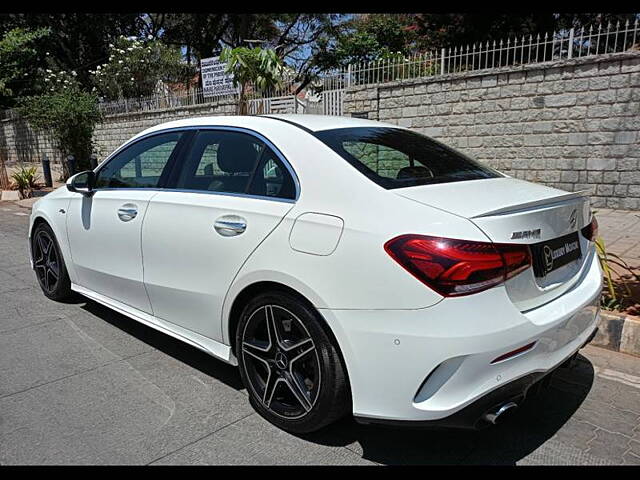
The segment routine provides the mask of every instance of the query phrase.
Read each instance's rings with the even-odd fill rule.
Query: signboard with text
[[[238,92],[238,87],[234,87],[233,82],[233,76],[225,72],[226,63],[220,62],[219,57],[201,58],[201,73],[204,97],[213,97],[225,95],[234,94]]]

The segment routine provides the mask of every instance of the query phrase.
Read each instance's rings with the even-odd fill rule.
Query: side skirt
[[[237,367],[237,360],[232,353],[230,346],[214,340],[174,324],[158,318],[86,288],[72,283],[71,289],[113,310],[139,322],[191,345],[213,356],[218,359]]]

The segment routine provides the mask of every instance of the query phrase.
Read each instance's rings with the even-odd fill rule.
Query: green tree
[[[98,100],[95,94],[82,91],[76,83],[70,81],[65,84],[63,80],[53,90],[43,95],[27,97],[21,100],[18,109],[21,114],[35,130],[40,131],[49,136],[62,155],[74,155],[79,169],[86,169],[90,167],[89,159],[94,147],[92,137],[96,124],[102,120],[102,116],[98,106]],[[59,73],[55,76],[61,75],[67,76]]]
[[[220,56],[220,60],[227,63],[226,71],[233,75],[234,86],[240,85],[240,92],[238,104],[238,114],[247,114],[247,97],[248,87],[253,87],[257,92],[264,93],[280,84],[284,70],[283,63],[274,51],[269,49],[238,47],[233,49],[225,47]]]
[[[162,22],[162,38],[166,43],[186,47],[188,57],[192,56],[197,59],[210,57],[225,47],[233,48],[247,45],[247,40],[258,40],[262,42],[267,42],[276,38],[279,32],[274,20],[279,15],[269,14],[231,14],[171,13],[169,14],[149,14],[147,23],[150,29],[159,30],[159,22]]]
[[[187,61],[197,63],[200,59],[216,55],[222,48],[251,47],[260,47],[274,50],[283,63],[296,72],[296,80],[300,82],[299,89],[303,88],[324,66],[324,62],[316,61],[324,57],[324,48],[333,42],[337,34],[343,27],[347,16],[342,14],[267,13],[263,14],[145,14],[145,31],[153,35],[159,35],[166,44],[185,46]]]
[[[161,41],[151,38],[143,39],[120,37],[110,46],[108,62],[97,66],[95,70],[90,70],[96,91],[106,99],[110,100],[151,95],[155,92],[160,82],[165,84],[180,83],[187,83],[195,74],[195,68],[185,63],[178,48],[165,45]]]
[[[295,71],[295,79],[298,93],[319,75],[325,68],[323,61],[328,45],[333,45],[340,34],[348,25],[349,15],[339,14],[281,14],[274,20],[278,30],[278,36],[263,45],[275,50],[278,55],[289,68]]]
[[[401,55],[407,55],[415,50],[416,35],[411,27],[412,16],[405,14],[364,14],[356,16],[348,21],[343,30],[338,35],[332,43],[330,38],[324,38],[321,50],[317,56],[317,63],[324,69],[347,65],[351,63],[358,63],[384,59]]]
[[[612,23],[619,21],[623,24],[627,20],[634,22],[636,14],[582,14],[526,13],[515,14],[511,13],[486,14],[478,13],[451,13],[449,14],[416,14],[411,28],[416,32],[418,48],[425,50],[449,47],[470,45],[474,43],[491,41],[525,36],[556,32],[563,29],[576,28],[584,26]]]
[[[48,67],[55,70],[70,71],[76,71],[78,75],[78,80],[85,89],[91,89],[91,78],[87,70],[107,60],[109,53],[109,44],[115,42],[121,35],[130,36],[139,34],[143,25],[142,16],[137,13],[77,13],[45,13],[9,14],[5,16],[5,25],[33,30],[48,28],[50,33],[46,40],[46,48],[41,48],[39,53],[46,56],[48,60]]]
[[[49,34],[49,30],[44,28],[31,31],[20,28],[14,28],[5,33],[0,40],[0,108],[7,108],[13,106],[17,97],[35,93],[36,87],[36,77],[39,64],[38,43]]]

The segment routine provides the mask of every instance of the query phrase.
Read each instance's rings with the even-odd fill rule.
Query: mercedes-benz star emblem
[[[275,362],[277,367],[281,369],[285,369],[287,366],[287,359],[285,355],[282,352],[278,351],[275,357]]]

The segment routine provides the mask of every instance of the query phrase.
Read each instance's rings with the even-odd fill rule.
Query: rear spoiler
[[[516,205],[497,209],[477,215],[470,218],[479,218],[491,216],[505,215],[510,214],[517,213],[537,207],[549,207],[559,205],[575,199],[588,199],[591,191],[585,190],[560,195],[545,199],[536,200]]]

